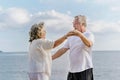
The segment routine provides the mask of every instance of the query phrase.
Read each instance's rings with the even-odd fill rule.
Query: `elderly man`
[[[66,51],[70,50],[69,57],[70,63],[70,67],[67,80],[93,80],[93,70],[92,55],[92,47],[94,43],[94,36],[90,31],[86,29],[86,17],[82,15],[77,15],[79,16],[75,16],[74,19],[73,24],[74,30],[70,32],[73,33],[74,36],[69,37],[67,40],[67,41],[64,46],[55,53],[52,57],[53,60],[59,57],[65,53]]]

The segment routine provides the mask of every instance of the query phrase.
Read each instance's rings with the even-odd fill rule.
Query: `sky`
[[[17,52],[28,51],[29,43],[29,32],[32,25],[39,22],[45,22],[45,24],[47,32],[46,38],[50,40],[55,40],[62,36],[73,29],[72,23],[73,21],[74,16],[79,15],[85,15],[87,18],[87,29],[89,29],[95,36],[95,42],[93,48],[93,50],[120,50],[120,24],[120,4],[119,6],[120,0],[0,0],[0,50],[4,51],[5,52]]]

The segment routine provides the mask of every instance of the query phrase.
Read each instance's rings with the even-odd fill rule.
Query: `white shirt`
[[[29,67],[30,65],[29,70],[30,73],[43,72],[47,73],[49,76],[51,72],[51,64],[52,60],[50,52],[54,45],[54,42],[52,41],[47,40],[43,39],[36,39],[38,40],[33,40],[30,45],[29,48]]]
[[[80,38],[81,37],[74,36],[70,36],[72,37],[69,37],[65,45],[64,44],[64,48],[69,48],[70,52],[69,56],[70,62],[70,72],[75,73],[76,72],[80,72],[90,68],[93,68],[92,57],[92,52],[91,54],[92,48],[93,47],[87,47]],[[83,33],[86,37],[94,43],[94,37],[92,33],[88,31],[87,31]]]

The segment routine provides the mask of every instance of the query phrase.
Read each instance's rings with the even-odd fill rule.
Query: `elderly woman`
[[[44,27],[44,23],[40,22],[39,24],[34,24],[31,28],[31,29],[29,33],[30,37],[29,43],[30,41],[29,52],[29,74],[30,80],[49,80],[51,72],[51,63],[52,61],[50,52],[51,50],[52,49],[56,47],[62,43],[67,37],[72,35],[73,34],[68,33],[62,37],[54,41],[47,40],[45,39],[46,33],[46,31]]]

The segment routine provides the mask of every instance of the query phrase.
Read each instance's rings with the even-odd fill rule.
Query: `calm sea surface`
[[[3,52],[5,53],[0,53],[0,80],[29,80],[27,72],[28,72],[28,60],[27,53],[25,52]],[[94,76],[95,80],[120,80],[120,51],[94,51],[93,54],[94,73]],[[52,70],[52,75],[51,80],[66,80],[67,73],[69,64],[68,55],[66,54],[61,57],[53,61]]]

